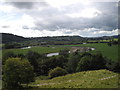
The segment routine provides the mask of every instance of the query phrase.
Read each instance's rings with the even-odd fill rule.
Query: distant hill
[[[7,33],[1,33],[0,34],[2,34],[2,43],[15,42],[19,42],[27,40],[27,38],[24,38],[24,37],[11,34]]]
[[[79,44],[83,42],[86,42],[90,40],[106,40],[112,38],[118,38],[119,35],[110,36],[96,37],[91,37],[87,38],[89,37],[74,36],[58,36],[48,37],[50,36],[46,37],[35,37],[27,38],[20,36],[7,33],[1,33],[0,34],[2,34],[2,43],[17,42],[27,41],[28,40],[32,42],[33,43],[37,43],[35,42],[40,43],[44,44],[42,43],[46,44],[44,43],[49,44],[55,44],[53,45],[62,44]]]

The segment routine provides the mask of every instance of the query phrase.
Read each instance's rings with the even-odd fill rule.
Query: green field
[[[65,76],[57,77],[52,79],[46,80],[41,80],[41,78],[37,77],[35,82],[34,82],[30,84],[29,85],[29,86],[43,88],[118,88],[118,74],[112,72],[107,70],[97,70],[93,71],[90,71],[80,72],[72,74],[69,74]]]
[[[89,51],[94,54],[98,52],[100,52],[105,56],[115,61],[119,60],[118,59],[118,45],[115,45],[109,46],[105,43],[94,43],[92,44],[86,44],[72,45],[62,45],[56,46],[54,45],[53,47],[53,45],[49,47],[42,47],[44,46],[38,47],[33,47],[29,49],[7,49],[3,50],[3,54],[6,52],[11,51],[15,53],[15,54],[19,54],[20,53],[25,54],[30,50],[40,53],[49,53],[58,52],[63,49],[67,48],[76,47],[74,46],[87,47],[92,47],[96,49],[93,51]]]
[[[118,59],[118,45],[115,45],[109,46],[105,43],[95,43],[91,44],[87,44],[73,45],[65,45],[68,46],[74,46],[87,47],[92,47],[96,49],[97,50],[91,51],[90,52],[94,54],[97,52],[100,52],[105,56],[115,61],[119,60]]]
[[[16,54],[21,54],[19,53],[25,54],[30,50],[43,54],[48,53],[58,52],[63,49],[65,49],[65,47],[55,47],[57,46],[51,47],[53,46],[49,47],[44,47],[40,46],[42,47],[32,47],[28,49],[7,49],[3,50],[3,53],[10,51],[11,51]]]

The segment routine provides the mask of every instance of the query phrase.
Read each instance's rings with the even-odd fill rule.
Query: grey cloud
[[[72,29],[76,29],[80,30],[81,28],[81,30],[85,28],[98,28],[102,30],[102,29],[106,30],[110,30],[117,29],[117,22],[118,18],[117,11],[117,7],[115,7],[116,3],[112,3],[106,2],[108,3],[104,2],[106,3],[96,3],[92,4],[96,6],[93,7],[95,7],[102,12],[102,14],[94,18],[89,19],[87,18],[71,18],[65,15],[65,13],[73,12],[74,9],[76,13],[79,9],[80,11],[80,5],[78,4],[74,6],[70,6],[66,7],[63,11],[59,11],[58,9],[52,7],[50,8],[44,9],[43,11],[39,12],[39,16],[43,18],[45,22],[46,20],[49,24],[44,25],[41,21],[38,20],[37,19],[35,23],[38,28],[39,26],[41,30],[42,28],[50,30],[55,30],[59,29],[56,27],[59,26],[61,28]],[[83,9],[83,5],[82,7],[81,11]],[[93,6],[88,6],[91,7]]]
[[[74,31],[75,30],[84,30],[86,28],[97,28],[103,30],[110,31],[119,27],[117,27],[118,17],[117,11],[116,3],[114,2],[99,2],[91,4],[92,5],[85,6],[79,3],[67,6],[62,7],[60,11],[58,8],[56,8],[51,6],[46,2],[38,2],[40,3],[32,2],[13,2],[11,4],[20,9],[28,9],[27,11],[23,12],[33,17],[35,21],[34,24],[35,22],[36,27],[31,28],[33,29],[41,30],[45,30],[44,29],[53,31],[61,29],[69,29]],[[96,17],[88,19],[89,18],[81,18],[83,17],[77,18],[72,18],[67,16],[66,14],[69,13],[74,13],[79,12],[86,8],[95,8],[102,12],[102,14],[100,14]],[[39,10],[30,10],[35,7],[46,7],[41,9],[43,10],[37,11]],[[30,27],[25,26],[22,28],[27,29]],[[64,32],[67,33],[71,33],[71,31],[69,32]],[[44,20],[41,20],[42,19]]]
[[[22,26],[23,29],[29,29],[29,27],[27,26]]]
[[[11,26],[0,26],[3,28],[9,28]]]
[[[37,6],[42,7],[47,6],[49,5],[45,2],[7,2],[7,4],[10,4],[17,8],[22,9],[31,9],[36,7]]]

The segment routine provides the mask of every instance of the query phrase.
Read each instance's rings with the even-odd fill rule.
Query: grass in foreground
[[[41,88],[118,88],[118,74],[112,72],[107,70],[93,70],[95,71],[90,71],[80,72],[72,74],[69,74],[65,76],[58,77],[48,80],[41,80],[41,78],[37,77],[35,82],[34,82],[30,84],[29,85],[29,86]]]

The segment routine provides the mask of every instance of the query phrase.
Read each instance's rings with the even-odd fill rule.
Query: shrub
[[[91,66],[90,68],[90,61],[92,60],[92,56],[86,56],[82,57],[77,66],[76,70],[77,72],[82,71],[90,70]]]
[[[8,58],[12,58],[16,56],[15,55],[13,52],[9,51],[4,53],[3,53],[2,58],[2,62],[3,66],[4,64]]]
[[[120,73],[120,61],[115,61],[117,62],[114,62],[113,66],[112,71]]]
[[[69,52],[69,50],[67,49],[63,49],[65,50],[60,50],[59,55],[68,56]]]
[[[70,54],[70,55],[68,59],[67,66],[66,68],[69,73],[75,73],[76,71],[77,65],[81,58],[81,55],[78,53],[77,52]]]
[[[38,59],[38,66],[39,70],[38,68],[39,75],[48,75],[49,70],[53,69],[57,67],[65,68],[66,66],[67,60],[68,59],[61,55],[57,55],[59,56],[54,56],[44,59],[40,60],[42,59]]]
[[[102,54],[95,54],[97,55],[90,56],[86,56],[82,57],[79,63],[78,64],[76,71],[81,71],[92,70],[105,69],[106,67],[106,61],[104,57],[103,58]]]
[[[27,84],[35,79],[34,78],[33,68],[30,64],[28,60],[24,59],[22,60],[19,58],[11,58],[7,59],[7,60],[3,68],[3,73],[4,71],[3,76],[4,87],[10,88],[14,88],[18,87],[22,84]]]
[[[39,57],[40,59],[40,54],[36,52],[32,51],[28,51],[28,54],[27,52],[26,56],[30,63],[33,67],[34,68],[34,72],[37,72],[38,66],[38,62],[37,61]]]
[[[67,74],[67,71],[66,70],[59,67],[57,67],[49,71],[49,77],[52,78],[65,75]]]

